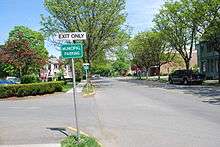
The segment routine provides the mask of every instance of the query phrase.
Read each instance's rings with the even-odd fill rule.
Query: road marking
[[[26,110],[39,110],[41,108],[39,107],[21,107],[11,106],[7,108],[11,109],[15,109]]]

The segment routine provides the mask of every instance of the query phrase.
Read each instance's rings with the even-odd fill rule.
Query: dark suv
[[[195,72],[191,70],[177,70],[175,71],[169,75],[168,79],[171,84],[175,83],[186,84],[184,85],[196,83],[197,84],[202,84],[202,83],[205,79],[205,75],[201,74],[197,72]]]

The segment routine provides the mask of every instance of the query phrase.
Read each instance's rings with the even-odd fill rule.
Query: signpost
[[[83,57],[83,45],[79,43],[74,43],[76,44],[65,44],[61,45],[61,54],[63,58],[67,59],[71,59],[74,58],[72,59],[81,58]]]
[[[77,111],[76,94],[76,87],[75,72],[74,63],[74,59],[81,58],[83,57],[83,45],[79,43],[66,43],[61,45],[61,54],[64,59],[71,59],[72,61],[72,69],[73,87],[73,104],[75,115],[75,121],[77,132],[77,140],[79,141],[80,134],[78,122]],[[72,32],[68,33],[59,33],[58,36],[58,40],[67,41],[81,40],[85,40],[86,38],[86,33],[84,32]]]
[[[85,63],[84,62],[83,67],[86,73],[86,80],[88,84],[88,73],[89,67],[89,63]]]

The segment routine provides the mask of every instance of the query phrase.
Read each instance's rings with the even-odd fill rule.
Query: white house
[[[47,81],[50,77],[51,79],[55,77],[56,75],[57,74],[61,72],[61,67],[60,67],[62,62],[61,60],[55,57],[50,57],[48,61],[48,64],[44,66],[44,67],[40,72],[40,77],[41,79]],[[72,78],[71,69],[69,65],[65,65],[64,70],[64,78],[69,79],[67,78]]]

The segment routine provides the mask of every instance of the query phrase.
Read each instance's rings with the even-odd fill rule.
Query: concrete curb
[[[84,97],[94,96],[96,94],[95,90],[94,92],[87,94],[83,94],[83,98]]]

